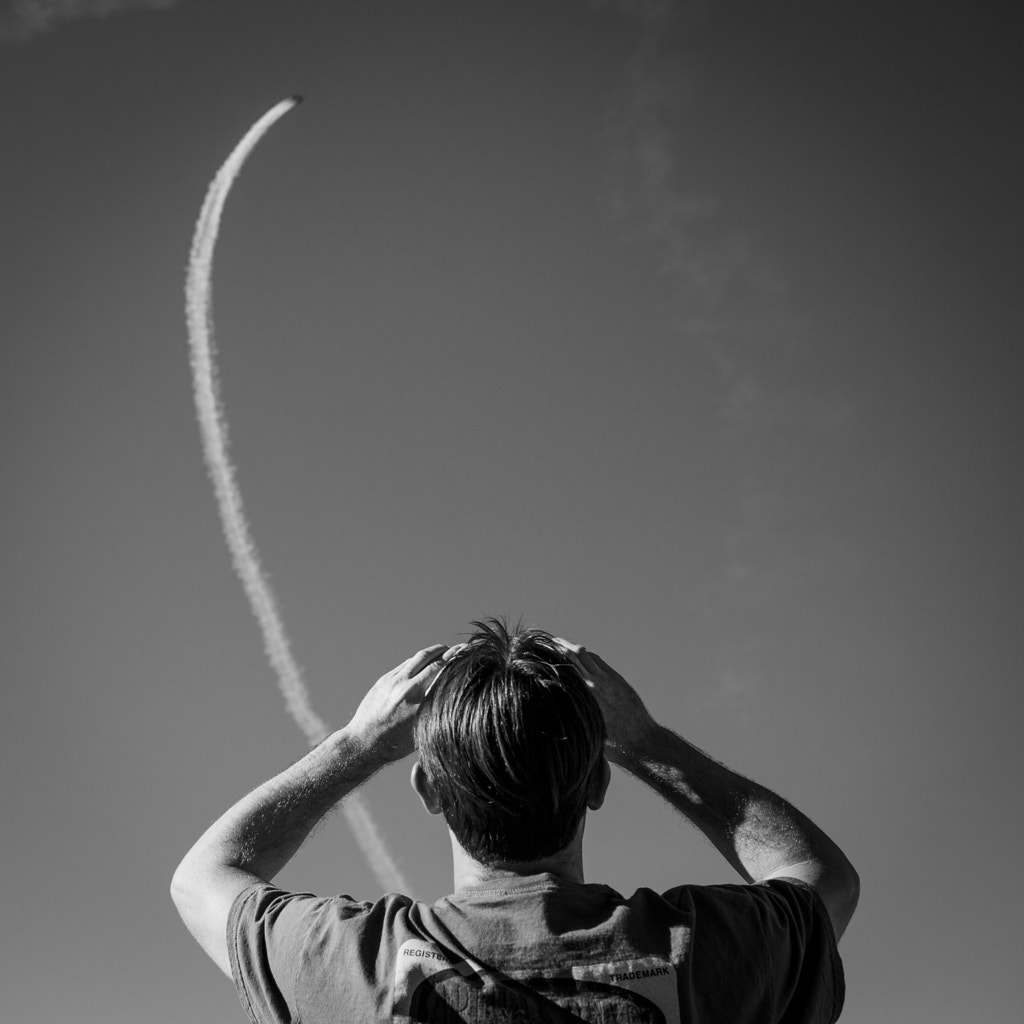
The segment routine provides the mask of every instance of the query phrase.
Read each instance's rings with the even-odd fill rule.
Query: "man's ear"
[[[588,809],[597,810],[602,806],[611,778],[610,766],[606,757],[602,754],[598,768],[593,777],[587,803]]]
[[[441,807],[432,784],[420,761],[418,759],[412,766],[410,780],[412,787],[419,797],[425,809],[432,814],[438,814],[442,813]]]

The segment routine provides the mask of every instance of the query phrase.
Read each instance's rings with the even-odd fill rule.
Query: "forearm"
[[[816,862],[826,869],[845,870],[856,876],[842,852],[819,827],[782,797],[718,763],[667,728],[653,723],[641,741],[615,751],[615,762],[655,790],[693,823],[747,881],[759,881],[794,865]]]
[[[344,729],[332,734],[300,760],[241,799],[218,819],[197,841],[181,862],[179,872],[187,873],[190,868],[214,865],[237,868],[269,881],[288,863],[320,820],[346,796],[385,764],[358,735]]]

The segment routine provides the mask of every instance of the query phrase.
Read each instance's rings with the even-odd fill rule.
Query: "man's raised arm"
[[[726,768],[667,728],[657,724],[627,681],[594,653],[562,639],[558,642],[576,661],[584,680],[591,686],[604,713],[608,734],[608,758],[647,784],[692,822],[748,883],[783,877],[805,881],[819,893],[829,914],[837,939],[842,935],[856,907],[859,894],[859,876],[844,854],[826,834],[789,802],[760,785]]]
[[[202,835],[181,861],[172,879],[171,893],[181,917],[197,941],[230,979],[231,975],[226,930],[230,909],[236,897],[252,884],[271,881],[292,857],[325,814],[377,770],[413,751],[413,722],[424,693],[439,672],[446,645],[440,644],[424,649],[379,679],[364,697],[351,721],[290,767],[237,802]]]

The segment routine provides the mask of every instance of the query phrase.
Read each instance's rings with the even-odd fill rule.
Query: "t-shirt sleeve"
[[[693,935],[687,955],[692,997],[697,1008],[724,1020],[770,1020],[779,1024],[834,1024],[842,1009],[845,993],[843,972],[830,919],[818,893],[800,880],[779,878],[760,883],[705,886],[682,886],[664,895],[689,917]]]
[[[760,919],[765,938],[768,961],[768,976],[773,987],[772,1000],[775,1010],[774,1018],[782,1024],[800,1024],[819,1021],[830,1024],[838,1019],[843,1006],[845,994],[844,974],[831,921],[820,897],[812,887],[799,880],[778,878],[747,887],[760,904]]]
[[[240,1001],[252,1024],[290,1024],[301,1019],[302,980],[312,948],[319,945],[318,938],[323,929],[325,916],[337,921],[348,913],[359,916],[367,905],[341,898],[328,900],[304,893],[291,893],[267,884],[250,886],[237,896],[230,910],[227,927],[227,942],[233,978]]]

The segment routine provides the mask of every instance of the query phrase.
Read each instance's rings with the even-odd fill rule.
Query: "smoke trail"
[[[150,10],[163,10],[172,7],[178,0],[1,0],[0,5],[0,41],[8,40],[24,41],[53,28],[62,21],[92,17],[105,17],[116,12],[135,9]]]
[[[302,99],[296,96],[278,103],[253,124],[217,172],[207,192],[196,224],[190,254],[186,284],[186,310],[195,402],[207,469],[212,482],[224,533],[233,564],[261,630],[265,651],[274,671],[288,711],[312,747],[324,739],[331,730],[312,708],[306,687],[252,537],[229,453],[228,427],[219,388],[212,314],[212,270],[214,253],[222,212],[233,182],[262,136]],[[341,806],[348,823],[380,884],[386,889],[409,893],[409,887],[389,852],[363,799],[352,793]]]

